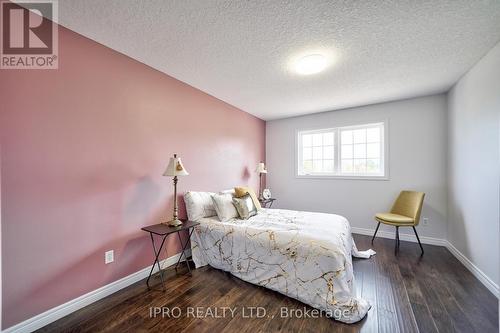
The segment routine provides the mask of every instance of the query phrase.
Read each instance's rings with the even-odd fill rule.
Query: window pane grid
[[[384,125],[382,122],[377,124],[356,126],[350,127],[343,127],[335,129],[304,132],[299,132],[299,174],[308,175],[325,175],[340,176],[344,175],[365,176],[384,176],[384,139],[383,135]]]
[[[371,174],[380,174],[384,171],[381,168],[382,164],[382,160],[381,152],[382,148],[381,125],[369,126],[364,128],[350,129],[340,129],[341,133],[340,152],[341,157],[340,164],[340,174],[352,174],[356,175]]]
[[[329,130],[327,131],[320,131],[313,133],[302,134],[300,138],[302,147],[301,152],[301,159],[302,157],[301,167],[302,173],[309,174],[331,174],[335,172],[335,130]]]

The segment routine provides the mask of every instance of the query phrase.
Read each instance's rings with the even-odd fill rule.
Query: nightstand
[[[259,201],[262,207],[265,208],[271,208],[273,203],[276,199],[274,198],[265,199],[261,198]]]
[[[186,257],[186,262],[190,275],[191,271],[185,251],[189,242],[195,226],[199,225],[199,222],[186,221],[181,225],[176,227],[170,226],[166,224],[156,224],[141,228],[141,230],[148,232],[150,235],[153,249],[155,257],[155,259],[146,282],[149,290],[150,287],[149,282],[153,272],[155,265],[158,267],[163,289],[163,291],[167,291],[164,284],[163,271],[160,266],[159,259],[163,246],[168,235],[175,233],[177,233],[178,238],[182,248],[182,251],[175,267],[176,270],[183,256]],[[180,236],[180,231],[188,230],[188,238],[184,245]],[[153,235],[156,235],[162,238],[161,244],[158,250],[156,248],[154,239]]]

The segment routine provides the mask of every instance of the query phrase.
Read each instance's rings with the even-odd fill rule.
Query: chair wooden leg
[[[425,254],[424,253],[424,251],[421,243],[417,232],[415,227],[413,225],[412,227],[413,229],[415,234],[421,250],[421,255]]]
[[[375,231],[371,241],[372,245],[375,238],[379,228],[380,224],[380,223],[379,221]]]

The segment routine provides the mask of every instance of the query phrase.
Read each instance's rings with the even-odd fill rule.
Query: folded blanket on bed
[[[367,258],[376,253],[372,250],[358,251],[351,235],[350,224],[344,217],[338,215],[275,209],[263,209],[258,215],[246,220],[233,219],[222,223],[216,217],[200,219],[191,240],[192,254],[196,267],[207,265],[229,272],[242,280],[274,290],[301,301],[317,309],[324,310],[325,314],[345,323],[351,323],[361,320],[370,308],[368,301],[355,297],[353,268],[351,256]]]

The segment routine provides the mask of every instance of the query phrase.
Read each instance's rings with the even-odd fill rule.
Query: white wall
[[[389,210],[399,191],[406,189],[423,190],[426,194],[422,217],[429,217],[429,226],[418,226],[419,235],[444,239],[446,235],[447,203],[446,146],[447,137],[446,128],[446,111],[447,107],[445,95],[431,96],[310,115],[271,121],[267,121],[266,138],[266,158],[268,169],[267,185],[277,199],[273,207],[334,213],[347,217],[353,227],[374,229],[376,225],[373,218],[375,213]],[[308,179],[295,177],[295,130],[300,129],[325,128],[366,123],[388,119],[389,123],[389,143],[390,179],[386,181],[378,180]],[[402,228],[401,233],[413,234],[412,228]],[[394,228],[384,226],[380,228],[394,233]]]
[[[473,67],[455,86],[449,93],[449,207],[448,240],[454,246],[491,279],[495,284],[499,285],[499,190],[500,164],[499,153],[500,81],[500,43]]]

